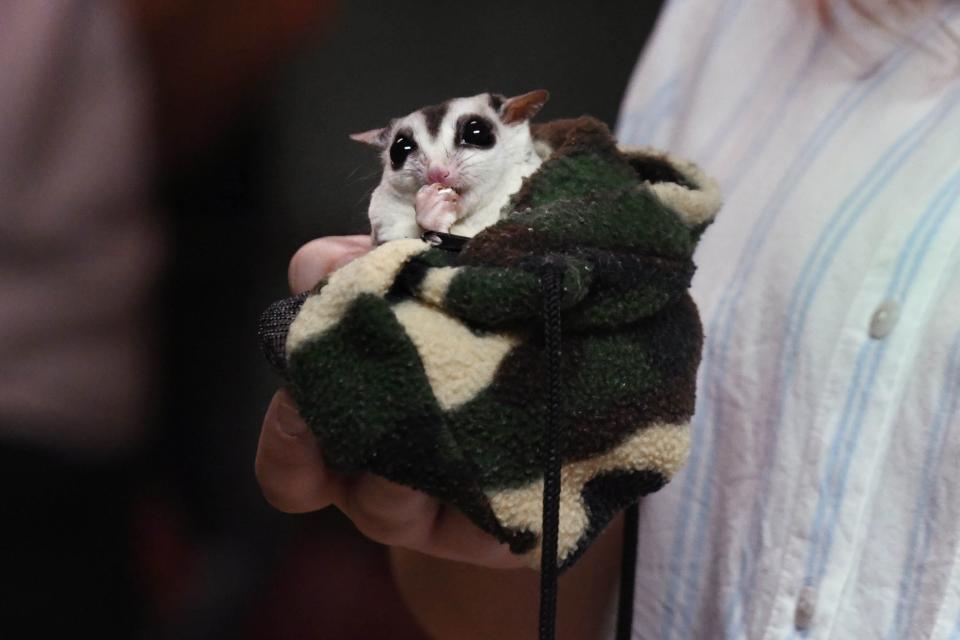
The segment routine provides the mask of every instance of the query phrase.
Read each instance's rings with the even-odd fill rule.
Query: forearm
[[[465,640],[496,638],[524,640],[536,638],[539,601],[539,573],[529,569],[501,570],[448,561],[393,547],[390,552],[392,571],[404,601],[425,630],[434,638]],[[622,543],[622,516],[618,516],[577,563],[560,577],[558,608],[558,640],[595,640],[609,633],[615,612]]]

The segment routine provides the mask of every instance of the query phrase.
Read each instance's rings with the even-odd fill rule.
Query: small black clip
[[[433,247],[452,252],[459,252],[470,239],[470,237],[434,231],[427,231],[422,234],[421,239],[429,244]]]

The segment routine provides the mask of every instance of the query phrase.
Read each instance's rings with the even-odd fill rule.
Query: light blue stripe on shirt
[[[693,440],[685,478],[677,528],[678,533],[671,558],[671,576],[667,587],[664,621],[660,637],[667,640],[672,637],[681,579],[696,598],[696,581],[700,573],[700,566],[711,505],[706,493],[712,486],[706,479],[715,475],[716,457],[712,455],[705,471],[701,459],[705,454],[704,439],[712,435],[706,424],[708,414],[714,413],[713,425],[722,421],[720,408],[713,410],[710,398],[716,397],[722,380],[729,342],[736,316],[736,308],[759,252],[784,205],[805,174],[810,170],[828,142],[857,110],[915,51],[901,50],[890,59],[886,67],[877,71],[872,77],[848,90],[822,120],[802,146],[763,208],[759,222],[755,225],[739,258],[735,273],[725,289],[707,330],[708,345],[701,366],[701,385],[709,385],[709,392],[698,394],[698,406],[694,417]],[[694,552],[689,571],[682,570],[687,543],[687,532],[692,530],[695,537]],[[689,526],[690,511],[700,505],[696,524]],[[682,617],[687,618],[692,607],[690,602],[684,602]],[[692,495],[702,476],[704,480],[697,500]],[[692,624],[688,618],[682,631],[690,629]]]
[[[772,138],[772,134],[783,121],[782,112],[792,102],[814,64],[822,53],[828,36],[820,29],[806,59],[786,85],[774,108],[763,124],[755,128],[751,141],[744,148],[750,152],[746,158],[739,159],[737,163],[738,170],[731,180],[724,182],[723,187],[728,195],[736,190],[740,182],[750,171],[754,163],[763,156],[762,151]],[[735,138],[731,134],[745,115],[749,104],[764,97],[761,87],[768,81],[770,76],[782,70],[782,62],[776,54],[777,50],[787,46],[789,42],[799,31],[791,24],[784,35],[776,40],[772,50],[765,55],[766,64],[760,68],[759,72],[745,88],[734,107],[697,154],[693,156],[700,165],[708,167],[727,142]]]
[[[680,95],[684,78],[703,66],[712,54],[718,44],[733,22],[745,0],[726,0],[718,11],[709,40],[704,47],[699,59],[676,71],[655,91],[652,98],[639,112],[628,112],[620,119],[627,123],[625,129],[620,132],[621,139],[638,144],[648,144],[668,117],[675,114],[678,108],[677,99]],[[670,9],[666,6],[662,11]]]
[[[878,161],[832,215],[801,269],[801,275],[794,287],[787,313],[787,331],[779,356],[778,391],[771,419],[767,421],[775,433],[779,429],[794,375],[804,329],[815,296],[843,241],[890,181],[942,122],[956,103],[956,97],[951,101],[941,102],[882,153]],[[735,612],[741,612],[743,599],[752,589],[754,574],[753,551],[760,544],[759,533],[767,507],[771,479],[770,469],[779,445],[779,438],[775,438],[769,454],[761,463],[760,489],[751,514],[750,533],[742,548],[740,579],[735,597],[726,610],[724,627],[732,638],[742,629],[743,620],[737,615],[737,624],[730,624]]]
[[[953,631],[951,635],[950,640],[960,640],[960,615],[958,615],[956,623]]]
[[[824,140],[825,150],[798,171],[797,153],[810,148],[810,137],[853,86],[866,84],[889,67],[890,57],[875,65],[868,55],[888,56],[923,38],[923,50],[955,51],[943,35],[922,32],[934,19],[937,31],[959,4],[946,1],[935,13],[904,15],[898,23],[905,36],[885,43],[869,42],[870,28],[854,17],[844,23],[844,36],[857,36],[863,28],[869,45],[878,44],[864,56],[850,55],[849,38],[830,40],[806,79],[790,87],[792,77],[807,63],[818,24],[812,12],[798,11],[795,3],[748,2],[702,76],[686,75],[679,86],[676,113],[666,116],[651,142],[705,166],[723,185],[728,205],[699,245],[700,270],[691,288],[701,308],[707,337],[689,465],[674,478],[675,486],[646,502],[640,522],[635,638],[786,637],[795,626],[811,626],[810,637],[885,637],[896,616],[912,638],[936,629],[934,638],[950,637],[957,621],[960,566],[951,489],[942,483],[955,475],[953,466],[943,465],[944,480],[934,490],[940,513],[927,509],[911,576],[904,578],[909,542],[926,470],[920,467],[946,367],[942,350],[955,340],[951,319],[960,318],[957,296],[936,294],[932,284],[956,285],[941,267],[960,219],[949,217],[921,265],[905,316],[885,343],[888,346],[869,396],[832,543],[813,551],[807,538],[819,500],[819,485],[857,361],[874,301],[884,294],[904,241],[950,170],[960,167],[950,153],[960,122],[951,116],[891,177],[889,187],[869,196],[878,178],[865,179],[891,145],[958,87],[954,66],[927,54],[913,55]],[[669,74],[698,60],[721,3],[710,0],[671,2],[681,8],[658,25],[658,34],[634,77],[624,120]],[[825,244],[813,255],[812,243],[842,236],[850,210],[869,200],[864,216],[841,242],[838,257]],[[744,248],[762,235],[741,301],[731,307],[742,262],[750,261]],[[829,561],[815,592],[800,590],[809,553],[815,570]],[[859,180],[861,188],[828,236],[821,235]],[[729,342],[711,331],[729,313],[737,323]],[[785,40],[778,32],[787,21],[808,37]],[[788,201],[782,205],[770,203],[783,178]],[[838,490],[841,448],[827,485]],[[755,103],[742,94],[746,84],[758,83]],[[813,301],[805,321],[796,318],[807,296]],[[903,271],[904,277],[920,262],[918,250]],[[897,599],[901,581],[911,590],[908,599]],[[945,427],[949,448],[955,449],[954,430]],[[818,265],[826,265],[822,284],[815,284]],[[775,40],[784,48],[765,60]],[[870,361],[861,364],[861,392]],[[772,460],[768,483],[761,462]],[[719,374],[723,393],[711,395]],[[769,231],[756,228],[776,215]],[[854,398],[849,421],[855,414],[861,398]],[[770,418],[782,414],[774,432]],[[932,217],[918,237],[927,237]],[[762,65],[780,72],[758,73]],[[732,115],[747,104],[742,119]]]
[[[931,523],[937,519],[938,504],[932,497],[944,461],[946,428],[951,423],[960,403],[960,332],[956,333],[950,349],[944,378],[945,382],[940,392],[934,416],[934,421],[929,430],[928,443],[923,462],[923,481],[913,519],[913,525],[909,538],[895,616],[888,634],[888,640],[897,640],[903,637],[911,627],[913,615],[917,605],[930,546]]]
[[[887,345],[887,341],[869,341],[861,348],[841,418],[828,458],[827,468],[821,482],[821,494],[810,535],[812,541],[806,565],[804,584],[814,586],[821,580],[825,571],[835,529],[835,517],[842,499],[851,459],[866,414],[867,404]],[[925,254],[932,239],[949,212],[954,199],[960,191],[960,172],[956,172],[938,193],[914,228],[898,260],[893,278],[883,298],[907,301],[919,264],[916,256]],[[807,631],[799,632],[793,631],[788,637],[805,636]],[[820,522],[827,517],[827,526]]]
[[[887,341],[871,341],[864,344],[861,351],[864,361],[869,357],[869,369],[861,387],[852,382],[843,416],[849,415],[847,409],[853,407],[856,397],[856,411],[847,424],[842,419],[829,453],[826,472],[823,479],[823,489],[815,518],[810,532],[812,541],[805,584],[814,584],[821,579],[826,568],[836,525],[836,515],[842,502],[851,459],[866,415],[867,404],[876,378],[876,374],[887,346]],[[944,185],[912,232],[902,255],[896,266],[893,279],[883,298],[902,301],[900,306],[905,306],[910,296],[910,288],[914,281],[923,255],[927,253],[932,240],[949,213],[960,190],[960,171]],[[955,105],[958,92],[951,102]],[[858,357],[858,372],[862,358]],[[831,475],[837,476],[831,484]],[[825,516],[826,522],[820,522]]]

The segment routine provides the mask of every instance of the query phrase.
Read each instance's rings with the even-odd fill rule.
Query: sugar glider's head
[[[353,139],[381,149],[384,171],[382,182],[401,194],[408,194],[412,200],[422,185],[439,183],[456,190],[465,205],[481,201],[494,192],[507,175],[538,160],[529,128],[529,121],[545,103],[549,96],[548,91],[538,90],[510,98],[488,93],[449,100],[440,104],[423,108],[391,121],[386,127],[351,135]]]

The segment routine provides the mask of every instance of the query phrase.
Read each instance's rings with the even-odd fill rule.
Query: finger
[[[416,211],[420,211],[425,210],[429,207],[433,200],[433,193],[429,186],[424,186],[416,194],[414,203]]]
[[[482,530],[457,509],[443,504],[435,517],[432,529],[419,546],[409,546],[413,550],[443,558],[492,568],[509,569],[529,566],[529,560],[525,556],[512,553],[507,544],[499,541],[490,534]]]
[[[255,467],[256,476],[267,501],[276,508],[284,512],[299,513],[321,509],[332,503],[342,490],[343,479],[327,469],[322,457],[318,442],[298,413],[294,403],[288,392],[281,390],[275,394],[267,410],[262,427],[256,456]]]
[[[436,500],[419,491],[393,482],[374,474],[362,474],[351,478],[337,505],[354,523],[360,531],[370,538],[387,545],[407,546],[426,536],[433,525],[439,506]]]
[[[369,236],[353,235],[355,236],[333,236],[316,239],[302,246],[291,259],[288,270],[288,278],[291,290],[295,295],[309,290],[328,274],[349,261],[371,250],[371,240]]]
[[[371,474],[365,474],[352,480],[337,504],[364,535],[389,546],[399,546],[442,558],[497,568],[514,568],[526,566],[525,559],[510,552],[509,547],[478,527],[457,509],[440,503],[424,493]]]

